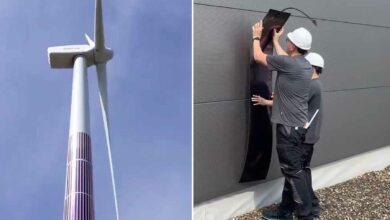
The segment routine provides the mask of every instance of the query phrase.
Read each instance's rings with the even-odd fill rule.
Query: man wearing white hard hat
[[[313,119],[307,129],[307,132],[305,136],[305,140],[302,144],[302,148],[305,152],[304,163],[303,165],[305,169],[304,170],[311,195],[312,195],[312,213],[317,219],[319,216],[320,208],[319,201],[313,190],[312,185],[312,181],[310,165],[311,160],[313,153],[313,148],[315,143],[317,143],[320,137],[320,133],[322,122],[322,85],[319,79],[321,74],[324,67],[324,60],[320,54],[311,52],[304,57],[309,61],[313,68],[312,79],[310,86],[308,104],[308,117]]]
[[[293,219],[292,211],[295,209],[297,213],[298,219],[314,219],[312,212],[312,198],[310,190],[306,181],[301,159],[305,153],[301,150],[301,146],[305,137],[306,131],[305,126],[308,122],[308,100],[312,69],[311,64],[306,60],[304,56],[311,47],[312,38],[310,32],[303,28],[299,28],[287,34],[287,53],[282,49],[279,44],[275,44],[275,41],[278,41],[282,31],[278,32],[275,31],[274,38],[274,46],[278,55],[268,55],[263,52],[260,45],[260,39],[262,32],[262,20],[252,27],[253,37],[253,52],[255,61],[263,65],[267,66],[269,70],[278,72],[275,85],[272,113],[271,121],[276,124],[276,135],[277,141],[276,146],[281,170],[285,178],[285,182],[292,186],[292,193],[285,187],[284,191],[286,190],[294,202],[293,207],[283,201],[279,207],[275,212],[262,212],[263,217],[267,219]]]
[[[319,200],[315,194],[312,187],[312,183],[310,165],[311,159],[312,157],[314,144],[317,143],[320,137],[320,133],[322,121],[322,85],[319,79],[321,74],[324,67],[324,60],[320,54],[311,52],[304,57],[309,61],[313,68],[312,73],[312,80],[310,86],[308,101],[308,114],[309,118],[313,118],[307,130],[304,141],[301,146],[302,150],[305,152],[303,162],[304,171],[306,175],[306,181],[312,196],[312,213],[314,217],[318,218],[320,210]],[[291,212],[293,211],[294,207],[292,199],[290,195],[292,191],[291,186],[288,182],[285,182],[285,189],[283,192],[283,199],[285,204],[289,204]],[[273,105],[273,100],[268,100],[255,94],[252,98],[252,102],[254,102],[254,105],[271,106]],[[313,117],[316,113],[317,111],[317,116]]]

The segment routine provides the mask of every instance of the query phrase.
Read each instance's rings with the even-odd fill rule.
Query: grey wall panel
[[[247,84],[247,73],[250,54],[249,49],[250,38],[247,36],[249,25],[254,19],[255,13],[248,17],[246,13],[232,13],[229,11],[200,6],[195,6],[194,21],[194,73],[194,88],[194,98],[195,102],[204,102],[218,100],[242,99],[246,97],[248,92]],[[215,14],[213,10],[218,10],[219,14]]]
[[[194,105],[194,180],[194,202],[197,203],[256,184],[260,182],[253,183],[237,184],[241,176],[245,160],[246,150],[245,144],[247,140],[248,130],[247,125],[248,101],[228,101]],[[271,164],[268,178],[276,178],[279,174],[279,166],[274,162]],[[272,162],[277,160],[276,154],[272,155]]]
[[[194,172],[196,175],[194,179],[194,190],[197,192],[194,197],[195,202],[211,198],[215,195],[220,195],[230,191],[237,189],[237,183],[240,177],[244,161],[245,153],[243,145],[246,141],[247,131],[246,120],[246,101],[235,101],[233,102],[223,102],[204,104],[194,106],[194,136],[194,164]]]
[[[318,18],[343,21],[390,27],[388,14],[389,16],[390,1],[386,0],[376,0],[372,1],[362,0],[328,0],[324,1],[316,0],[312,1],[306,0],[296,0],[292,1],[280,0],[246,0],[242,1],[234,0],[194,0],[194,4],[203,4],[237,8],[242,9],[260,11],[266,12],[270,8],[282,10],[284,8],[291,7],[295,7],[304,11],[313,17]],[[302,15],[294,11],[292,11],[293,15]]]
[[[247,134],[247,101],[234,101],[232,102],[218,102],[194,105],[194,200],[195,204],[260,183],[264,181],[245,184],[238,183],[242,171],[246,148]],[[390,119],[389,115],[390,101],[390,86],[380,88],[351,90],[324,93],[324,113],[323,128],[320,141],[315,148],[312,165],[316,166],[334,161],[390,144]],[[273,145],[273,152],[269,174],[266,181],[274,179],[281,176],[275,148]]]
[[[386,146],[390,144],[390,119],[389,115],[390,103],[390,87],[368,89],[350,90],[334,92],[324,92],[324,114],[323,127],[320,140],[316,148],[316,152],[313,158],[314,165],[318,165],[341,159],[352,155],[368,151],[380,147]]]
[[[322,78],[325,92],[326,91],[384,86],[390,85],[390,75],[386,63],[390,58],[390,44],[385,43],[390,36],[390,29],[333,22],[321,22],[317,29],[312,25],[304,25],[313,33],[313,45],[312,50],[321,54],[325,60],[325,72]],[[294,28],[302,24],[301,19],[291,19],[286,28],[286,32],[290,31]]]
[[[250,26],[260,17],[265,14],[238,10],[195,5],[194,12],[194,97],[195,103],[223,100],[233,100],[247,98],[248,92],[247,74],[249,62],[250,48]],[[317,51],[324,56],[326,63],[326,73],[323,78],[325,91],[390,85],[390,76],[387,65],[382,65],[390,59],[390,44],[386,43],[390,35],[390,28],[382,28],[360,25],[348,24],[337,22],[321,21],[316,29],[307,19],[291,17],[286,25],[286,33],[299,26],[306,26],[313,33],[313,51]]]

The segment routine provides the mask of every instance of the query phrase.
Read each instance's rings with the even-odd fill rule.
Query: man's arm
[[[273,100],[269,100],[265,99],[262,97],[257,95],[253,95],[251,99],[251,100],[254,104],[253,105],[255,106],[259,105],[266,106],[272,106],[273,104]]]
[[[262,21],[263,20],[259,20],[261,21],[252,26],[253,46],[253,50],[254,60],[258,63],[260,63],[266,66],[267,66],[267,54],[264,53],[261,48],[260,44],[260,40],[263,28]]]
[[[275,50],[277,55],[286,55],[286,56],[288,55],[286,51],[282,48],[279,42],[280,37],[283,33],[284,29],[282,26],[282,28],[278,33],[275,28],[274,30],[273,41],[273,42]]]

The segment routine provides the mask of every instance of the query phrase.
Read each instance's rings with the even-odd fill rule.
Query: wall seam
[[[344,89],[326,90],[322,91],[322,93],[331,93],[347,91],[353,91],[371,89],[377,89],[386,88],[390,88],[390,85],[386,85],[384,86],[363,87],[357,88]],[[194,102],[194,105],[211,104],[222,102],[229,102],[244,101],[248,101],[251,99],[249,98],[243,98],[239,99],[235,99],[223,100],[212,101],[198,102]]]
[[[323,21],[333,22],[337,23],[341,23],[357,25],[373,27],[388,29],[390,29],[390,26],[386,26],[371,24],[355,22],[338,20],[332,19],[322,18],[312,17],[313,19]],[[194,5],[195,5],[220,8],[236,10],[251,12],[262,13],[268,13],[265,11],[258,10],[239,8],[227,6],[216,5],[201,3],[194,3]],[[291,17],[303,18],[307,18],[306,17],[297,15],[292,15],[291,13]]]

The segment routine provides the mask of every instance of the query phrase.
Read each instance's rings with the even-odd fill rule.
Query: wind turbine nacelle
[[[86,58],[87,62],[87,66],[93,65],[94,61],[94,48],[89,45],[68,45],[66,46],[61,46],[49,47],[48,50],[48,57],[51,68],[73,68],[74,64],[74,61],[77,56],[82,56]]]

